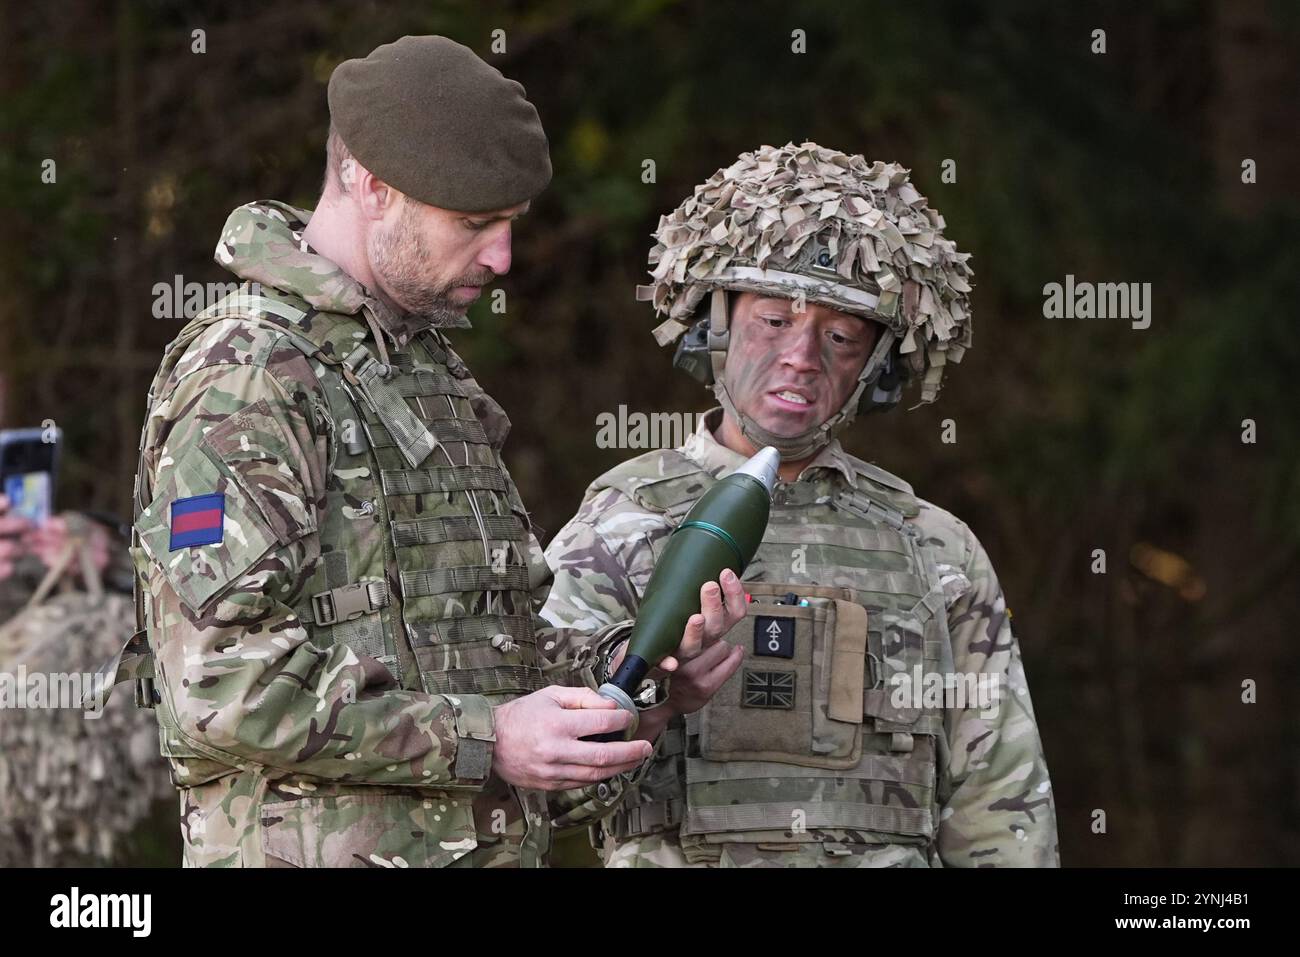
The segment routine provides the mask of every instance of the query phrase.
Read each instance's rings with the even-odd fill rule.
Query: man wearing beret
[[[314,213],[269,200],[234,210],[217,243],[216,260],[246,282],[196,318],[170,344],[151,388],[137,481],[133,543],[140,634],[124,650],[117,678],[136,677],[138,701],[155,709],[180,804],[186,866],[526,866],[544,863],[549,841],[544,791],[589,785],[640,765],[652,748],[645,739],[595,744],[579,738],[626,727],[630,716],[586,688],[549,686],[542,655],[560,642],[536,614],[549,589],[549,573],[501,451],[510,423],[452,349],[445,330],[468,327],[465,310],[511,262],[511,224],[551,179],[546,136],[524,90],[466,48],[442,37],[407,37],[337,67],[328,86],[331,121],[325,185]],[[741,618],[744,596],[733,577],[706,586],[676,658],[688,659]]]

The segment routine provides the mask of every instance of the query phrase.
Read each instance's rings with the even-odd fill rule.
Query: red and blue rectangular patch
[[[224,493],[213,493],[175,500],[171,505],[170,552],[181,548],[200,545],[219,544],[223,538]]]

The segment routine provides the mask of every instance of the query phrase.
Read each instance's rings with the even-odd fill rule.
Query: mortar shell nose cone
[[[735,474],[741,474],[748,475],[757,479],[763,484],[770,496],[776,484],[780,462],[780,455],[776,447],[766,446],[758,452],[737,469]]]

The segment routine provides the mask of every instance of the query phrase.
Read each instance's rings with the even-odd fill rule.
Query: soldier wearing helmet
[[[591,834],[609,866],[1055,866],[1059,863],[1053,795],[1010,614],[990,560],[972,531],[953,515],[915,495],[908,482],[846,453],[835,436],[861,412],[892,407],[909,381],[919,380],[921,404],[935,400],[947,362],[960,360],[971,339],[969,258],[944,236],[945,221],[909,181],[907,169],[806,143],[745,153],[700,185],[656,230],[651,285],[637,289],[665,319],[654,332],[660,346],[678,342],[675,364],[712,387],[719,403],[682,447],[639,455],[593,481],[577,513],[546,550],[556,580],[542,614],[554,625],[598,635],[589,653],[611,673],[622,656],[617,622],[632,617],[667,537],[704,490],[764,444],[776,446],[784,458],[765,541],[744,576],[749,612],[727,635],[645,695],[640,733],[658,732],[653,757],[604,792],[609,806]]]

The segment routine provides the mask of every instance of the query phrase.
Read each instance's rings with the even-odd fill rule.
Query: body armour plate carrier
[[[858,462],[858,483],[829,500],[809,483],[777,486],[766,536],[742,579],[751,598],[746,617],[726,638],[746,648],[743,664],[703,710],[670,724],[648,771],[604,829],[619,842],[673,829],[709,844],[814,842],[929,845],[937,825],[936,768],[945,726],[942,709],[896,705],[892,675],[952,669],[945,603],[935,559],[908,521],[920,508],[906,484],[874,466]],[[673,528],[715,479],[679,451],[664,452],[663,477],[647,484],[616,469],[600,484],[618,489]],[[650,536],[656,558],[667,540],[665,534]]]
[[[307,357],[324,393],[327,408],[315,410],[331,433],[329,467],[323,501],[315,502],[321,556],[293,609],[319,646],[341,643],[384,664],[398,687],[434,694],[485,694],[493,704],[544,687],[534,632],[527,561],[530,524],[517,491],[499,456],[504,434],[489,435],[474,405],[494,402],[480,391],[444,338],[431,330],[418,333],[387,368],[375,357],[367,328],[356,316],[315,312],[303,301],[279,292],[274,298],[239,291],[198,316],[170,346],[150,393],[150,404],[187,347],[212,323],[233,318],[275,329]],[[196,785],[232,769],[205,760],[167,731],[168,716],[159,711],[164,755],[186,762],[185,785]],[[242,476],[239,461],[229,461],[226,474],[274,527],[276,506],[268,492]],[[156,441],[146,425],[136,489],[137,513],[148,502],[147,469]],[[196,606],[209,598],[201,583],[181,598]],[[136,544],[137,564],[148,560]]]

